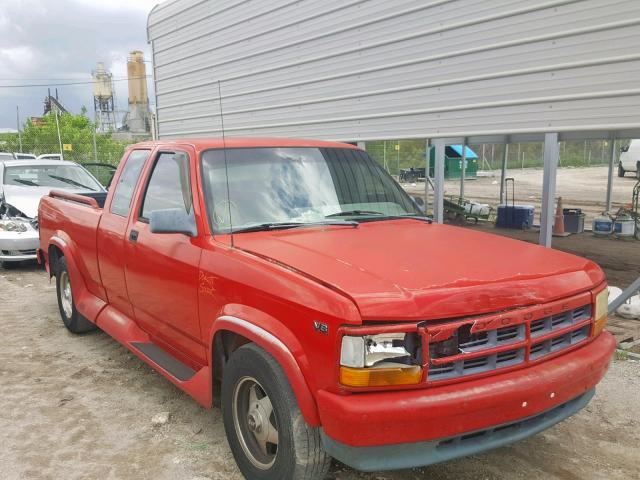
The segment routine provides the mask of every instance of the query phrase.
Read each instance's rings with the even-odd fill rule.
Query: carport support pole
[[[543,184],[542,205],[540,229],[540,245],[547,247],[551,247],[552,241],[552,231],[554,219],[554,208],[556,188],[556,177],[559,155],[558,133],[545,133],[544,154],[544,161]]]
[[[429,191],[430,169],[430,142],[428,138],[425,142],[425,213],[428,212],[429,202]]]
[[[444,201],[444,187],[445,153],[445,139],[436,139],[433,143],[435,150],[434,181],[434,193],[433,218],[436,223],[443,223],[444,217],[443,215],[444,211],[443,205]]]
[[[509,145],[509,137],[506,137],[505,142],[503,153],[502,163],[501,170],[500,196],[500,204],[506,204],[505,193],[505,182],[506,176],[508,155]]]
[[[610,212],[612,208],[612,195],[613,181],[614,163],[616,155],[616,140],[614,135],[611,136],[610,145],[611,143],[608,171],[607,189],[606,196],[606,211]]]
[[[465,189],[466,166],[467,148],[467,139],[465,138],[463,139],[462,152],[461,173],[460,186],[460,197],[464,199]]]

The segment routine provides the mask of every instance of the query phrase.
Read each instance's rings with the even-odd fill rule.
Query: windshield
[[[322,222],[328,220],[375,220],[404,215],[421,215],[411,199],[387,173],[363,151],[352,149],[320,148],[249,148],[226,150],[228,173],[228,194],[224,150],[210,150],[202,153],[202,168],[205,195],[210,222],[215,233],[229,233],[232,225],[234,231],[257,225],[286,223],[303,224]]]
[[[3,183],[7,185],[24,186],[22,187],[35,186],[50,187],[75,190],[94,191],[102,191],[102,188],[98,182],[80,166],[74,165],[63,164],[61,165],[31,165],[11,166],[5,167]]]

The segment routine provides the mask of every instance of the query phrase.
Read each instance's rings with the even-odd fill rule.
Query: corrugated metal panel
[[[153,45],[159,133],[161,137],[220,135],[218,80],[222,89],[226,134],[301,136],[344,140],[486,135],[556,131],[633,131],[640,128],[640,3],[636,0],[430,0],[279,0],[267,2],[259,0],[178,0],[157,6],[149,16],[149,38]]]

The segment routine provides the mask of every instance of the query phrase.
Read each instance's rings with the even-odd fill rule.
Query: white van
[[[640,172],[638,170],[638,165],[640,162],[640,139],[631,140],[629,147],[623,147],[621,152],[618,170],[618,177],[624,177],[626,172],[634,172],[638,176],[640,176]]]

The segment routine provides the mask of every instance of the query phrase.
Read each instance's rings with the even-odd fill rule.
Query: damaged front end
[[[36,253],[39,243],[39,236],[37,218],[30,218],[22,212],[6,202],[3,195],[0,199],[0,262],[6,263],[17,262],[27,260],[32,260],[36,258]]]

